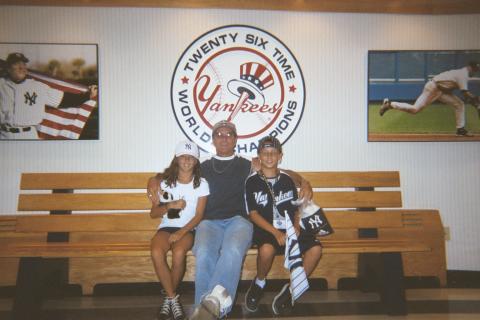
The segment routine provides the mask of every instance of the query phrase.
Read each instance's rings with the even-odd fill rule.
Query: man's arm
[[[291,170],[289,170],[281,169],[285,172],[291,177],[296,187],[300,188],[299,196],[298,194],[299,199],[304,199],[311,200],[313,196],[313,190],[308,180],[307,180],[302,177],[297,173]]]
[[[460,92],[462,92],[464,99],[465,103],[469,103],[470,104],[474,107],[476,108],[479,117],[480,119],[480,97],[478,96],[476,96],[469,91],[467,90],[463,90]]]
[[[76,94],[68,92],[64,92],[63,98],[58,106],[58,108],[63,108],[78,107],[84,103],[89,100],[95,99],[98,93],[98,89],[97,86],[93,85],[89,86],[87,91],[83,93],[79,94]]]
[[[158,173],[156,176],[150,177],[147,183],[147,195],[152,204],[152,205],[156,205],[160,202],[159,196],[160,186],[160,182],[162,179],[162,174]]]
[[[477,107],[479,103],[479,97],[476,96],[469,91],[467,90],[463,90],[461,91],[464,97],[465,102],[468,103],[469,103],[474,106]]]

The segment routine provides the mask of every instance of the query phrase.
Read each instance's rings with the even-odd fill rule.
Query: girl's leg
[[[270,270],[275,256],[276,250],[271,244],[267,243],[265,243],[258,248],[257,263],[257,278],[261,280],[265,279],[268,274]]]
[[[160,231],[159,230],[151,240],[151,256],[157,276],[165,291],[166,291],[167,297],[173,297],[175,292],[174,290],[171,271],[168,265],[166,256],[170,246],[168,242],[168,238],[171,233]]]
[[[192,248],[193,244],[193,240],[194,238],[192,233],[188,232],[186,235],[172,245],[172,266],[171,271],[173,291],[176,292],[178,286],[184,275],[186,264],[186,255],[188,251]]]

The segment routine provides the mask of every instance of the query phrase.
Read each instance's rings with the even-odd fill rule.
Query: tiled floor
[[[437,320],[450,319],[480,319],[480,289],[476,288],[467,289],[463,288],[444,288],[440,289],[407,289],[407,295],[409,316],[382,316],[377,293],[363,293],[357,290],[312,290],[303,295],[298,302],[292,315],[281,319],[361,320],[398,319],[433,319]],[[103,295],[86,297],[76,296],[62,298],[48,299],[43,306],[43,314],[35,319],[60,320],[128,320],[155,320],[155,312],[161,300],[161,295]],[[240,292],[236,305],[229,319],[269,319],[274,318],[270,307],[275,291],[265,293],[259,312],[253,314],[247,312],[243,307],[244,292]],[[12,298],[0,298],[0,319],[10,320],[11,315]],[[192,311],[193,297],[191,293],[182,294],[182,301],[188,314]]]

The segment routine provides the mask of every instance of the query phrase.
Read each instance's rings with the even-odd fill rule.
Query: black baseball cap
[[[279,140],[276,138],[272,136],[267,136],[259,140],[257,153],[260,153],[262,149],[269,147],[271,147],[277,149],[279,153],[282,153],[282,146]]]
[[[10,53],[7,58],[6,61],[7,65],[10,66],[18,62],[21,62],[28,63],[29,61],[30,60],[26,58],[24,54],[17,52],[15,53]]]

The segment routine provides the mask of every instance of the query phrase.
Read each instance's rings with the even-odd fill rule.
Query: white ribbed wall
[[[171,76],[179,56],[194,39],[208,30],[227,24],[245,24],[259,27],[275,35],[289,47],[301,65],[306,83],[306,106],[303,118],[296,132],[286,145],[283,166],[297,170],[397,170],[401,172],[404,208],[436,208],[440,210],[444,224],[450,227],[452,239],[447,245],[448,269],[480,270],[480,160],[480,142],[446,143],[368,143],[366,116],[366,73],[367,51],[373,49],[480,49],[480,15],[441,16],[361,14],[308,13],[298,12],[161,9],[4,7],[0,8],[0,42],[99,43],[101,102],[101,139],[97,141],[62,142],[58,141],[28,142],[0,141],[1,166],[0,213],[15,213],[20,173],[25,172],[114,171],[158,171],[169,163],[175,143],[184,136],[175,121],[171,110],[169,92]]]

